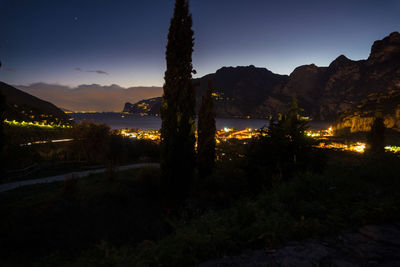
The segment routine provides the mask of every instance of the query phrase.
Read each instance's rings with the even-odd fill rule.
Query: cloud
[[[15,72],[13,73],[18,72],[18,70],[11,68],[6,68],[5,71],[8,72]]]
[[[79,67],[76,67],[75,69],[76,71],[87,72],[101,74],[106,75],[110,74],[108,72],[101,70],[85,70]]]
[[[104,71],[100,70],[89,70],[86,72],[91,72],[99,74],[103,74],[108,75],[108,73]]]
[[[16,88],[20,89],[30,94],[52,103],[59,107],[75,111],[86,111],[93,110],[101,112],[114,111],[121,112],[123,109],[126,102],[134,103],[141,100],[161,96],[163,91],[162,87],[133,87],[125,88],[114,84],[110,85],[88,84],[83,84],[72,88],[66,85],[41,83],[36,83],[29,85],[16,85]]]

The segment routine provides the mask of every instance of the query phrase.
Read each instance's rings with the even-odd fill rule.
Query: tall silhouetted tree
[[[1,152],[4,145],[4,137],[3,126],[5,118],[6,104],[6,100],[4,95],[3,95],[0,90],[0,150]]]
[[[169,208],[179,205],[187,196],[190,184],[193,177],[195,165],[195,131],[196,127],[195,120],[195,91],[192,84],[192,73],[194,73],[192,62],[192,55],[194,43],[192,24],[192,17],[189,11],[189,5],[188,0],[176,0],[175,5],[174,14],[170,24],[166,54],[166,60],[167,68],[165,74],[164,95],[163,93],[161,112],[162,123],[161,130],[161,159],[162,181],[163,194]]]
[[[5,118],[6,104],[6,100],[4,95],[0,92],[0,176],[2,176],[4,159],[3,160],[4,152],[5,138],[3,126]],[[0,68],[1,66],[1,60],[0,62]]]
[[[378,99],[378,108],[376,112],[374,120],[370,131],[367,136],[367,147],[366,152],[373,155],[379,155],[383,153],[384,153],[385,141],[385,128],[383,116],[382,111],[382,109]]]
[[[198,149],[197,160],[198,170],[201,177],[205,177],[211,174],[213,168],[215,164],[215,134],[216,130],[215,119],[215,114],[213,105],[212,90],[212,83],[209,79],[207,89],[202,97],[202,101],[199,112],[198,121]]]

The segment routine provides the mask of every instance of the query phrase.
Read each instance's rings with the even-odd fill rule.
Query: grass
[[[211,187],[219,186],[215,198],[234,192],[234,197],[219,208],[199,209],[201,198],[197,196],[183,209],[180,218],[163,218],[159,209],[158,186],[159,182],[156,170],[136,170],[118,173],[118,177],[111,181],[104,174],[77,181],[72,180],[64,184],[56,183],[23,188],[0,195],[0,212],[5,215],[0,223],[1,257],[5,265],[12,265],[61,266],[187,266],[226,255],[242,253],[252,249],[269,248],[278,248],[291,240],[300,240],[317,236],[334,234],[342,230],[367,224],[399,222],[400,216],[400,163],[399,159],[388,155],[378,160],[343,152],[329,152],[328,167],[323,174],[306,173],[267,189],[257,196],[238,195],[237,187],[221,186],[229,182],[225,174],[233,171],[218,170]],[[239,174],[232,183],[245,183]]]
[[[158,177],[158,169],[149,170],[134,170],[118,173],[118,177],[112,180],[107,178],[105,174],[96,175],[80,180],[69,179],[64,182],[37,185],[25,187],[8,192],[0,194],[0,210],[2,217],[0,224],[0,238],[2,263],[11,263],[15,264],[22,260],[21,265],[25,265],[32,260],[54,253],[60,253],[66,257],[76,254],[101,242],[109,242],[116,246],[126,243],[136,243],[145,239],[159,239],[163,228],[160,212],[157,186],[153,183],[142,179],[149,172]]]
[[[400,170],[399,160],[390,157],[380,162],[364,159],[354,160],[353,164],[336,162],[332,163],[324,175],[305,174],[264,192],[254,199],[241,200],[232,207],[224,210],[207,212],[189,221],[182,219],[174,222],[176,233],[158,241],[145,241],[136,246],[129,246],[114,250],[110,255],[106,256],[100,251],[95,249],[82,256],[74,263],[78,266],[87,264],[91,260],[96,259],[94,266],[190,266],[214,258],[218,258],[228,254],[240,254],[250,249],[271,248],[278,248],[291,240],[298,240],[337,233],[338,231],[367,224],[397,222],[400,218],[400,182],[397,177]]]

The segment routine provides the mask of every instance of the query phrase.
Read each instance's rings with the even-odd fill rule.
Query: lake
[[[108,125],[113,129],[136,128],[142,130],[151,130],[160,129],[161,125],[161,118],[156,116],[142,116],[138,114],[110,113],[73,113],[69,114],[76,122],[80,122],[84,120],[91,121],[91,120],[97,123],[104,123]],[[250,119],[228,118],[216,118],[216,128],[221,129],[225,127],[230,128],[234,128],[237,130],[248,128],[258,129],[268,125],[268,120],[260,119]],[[330,123],[324,122],[310,122],[311,129],[317,130],[329,128]]]

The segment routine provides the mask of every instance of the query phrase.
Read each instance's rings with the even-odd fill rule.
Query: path
[[[365,226],[357,230],[348,231],[336,236],[299,242],[290,242],[284,247],[275,251],[273,250],[259,250],[237,256],[225,257],[221,259],[212,260],[198,265],[198,267],[220,267],[225,266],[240,267],[259,267],[263,266],[280,267],[299,267],[328,266],[332,267],[375,266],[400,266],[400,224],[395,225],[387,225],[379,226],[373,225]]]
[[[77,178],[83,178],[89,176],[90,174],[103,173],[108,169],[102,168],[100,169],[83,171],[79,172],[75,172],[58,175],[44,178],[27,180],[9,183],[4,184],[0,184],[0,193],[24,186],[45,183],[49,183],[59,181],[63,181],[67,177],[71,177],[73,174]],[[138,164],[134,164],[130,165],[120,166],[116,169],[119,171],[123,171],[131,169],[147,167],[154,167],[158,168],[160,166],[159,163],[140,163]]]

